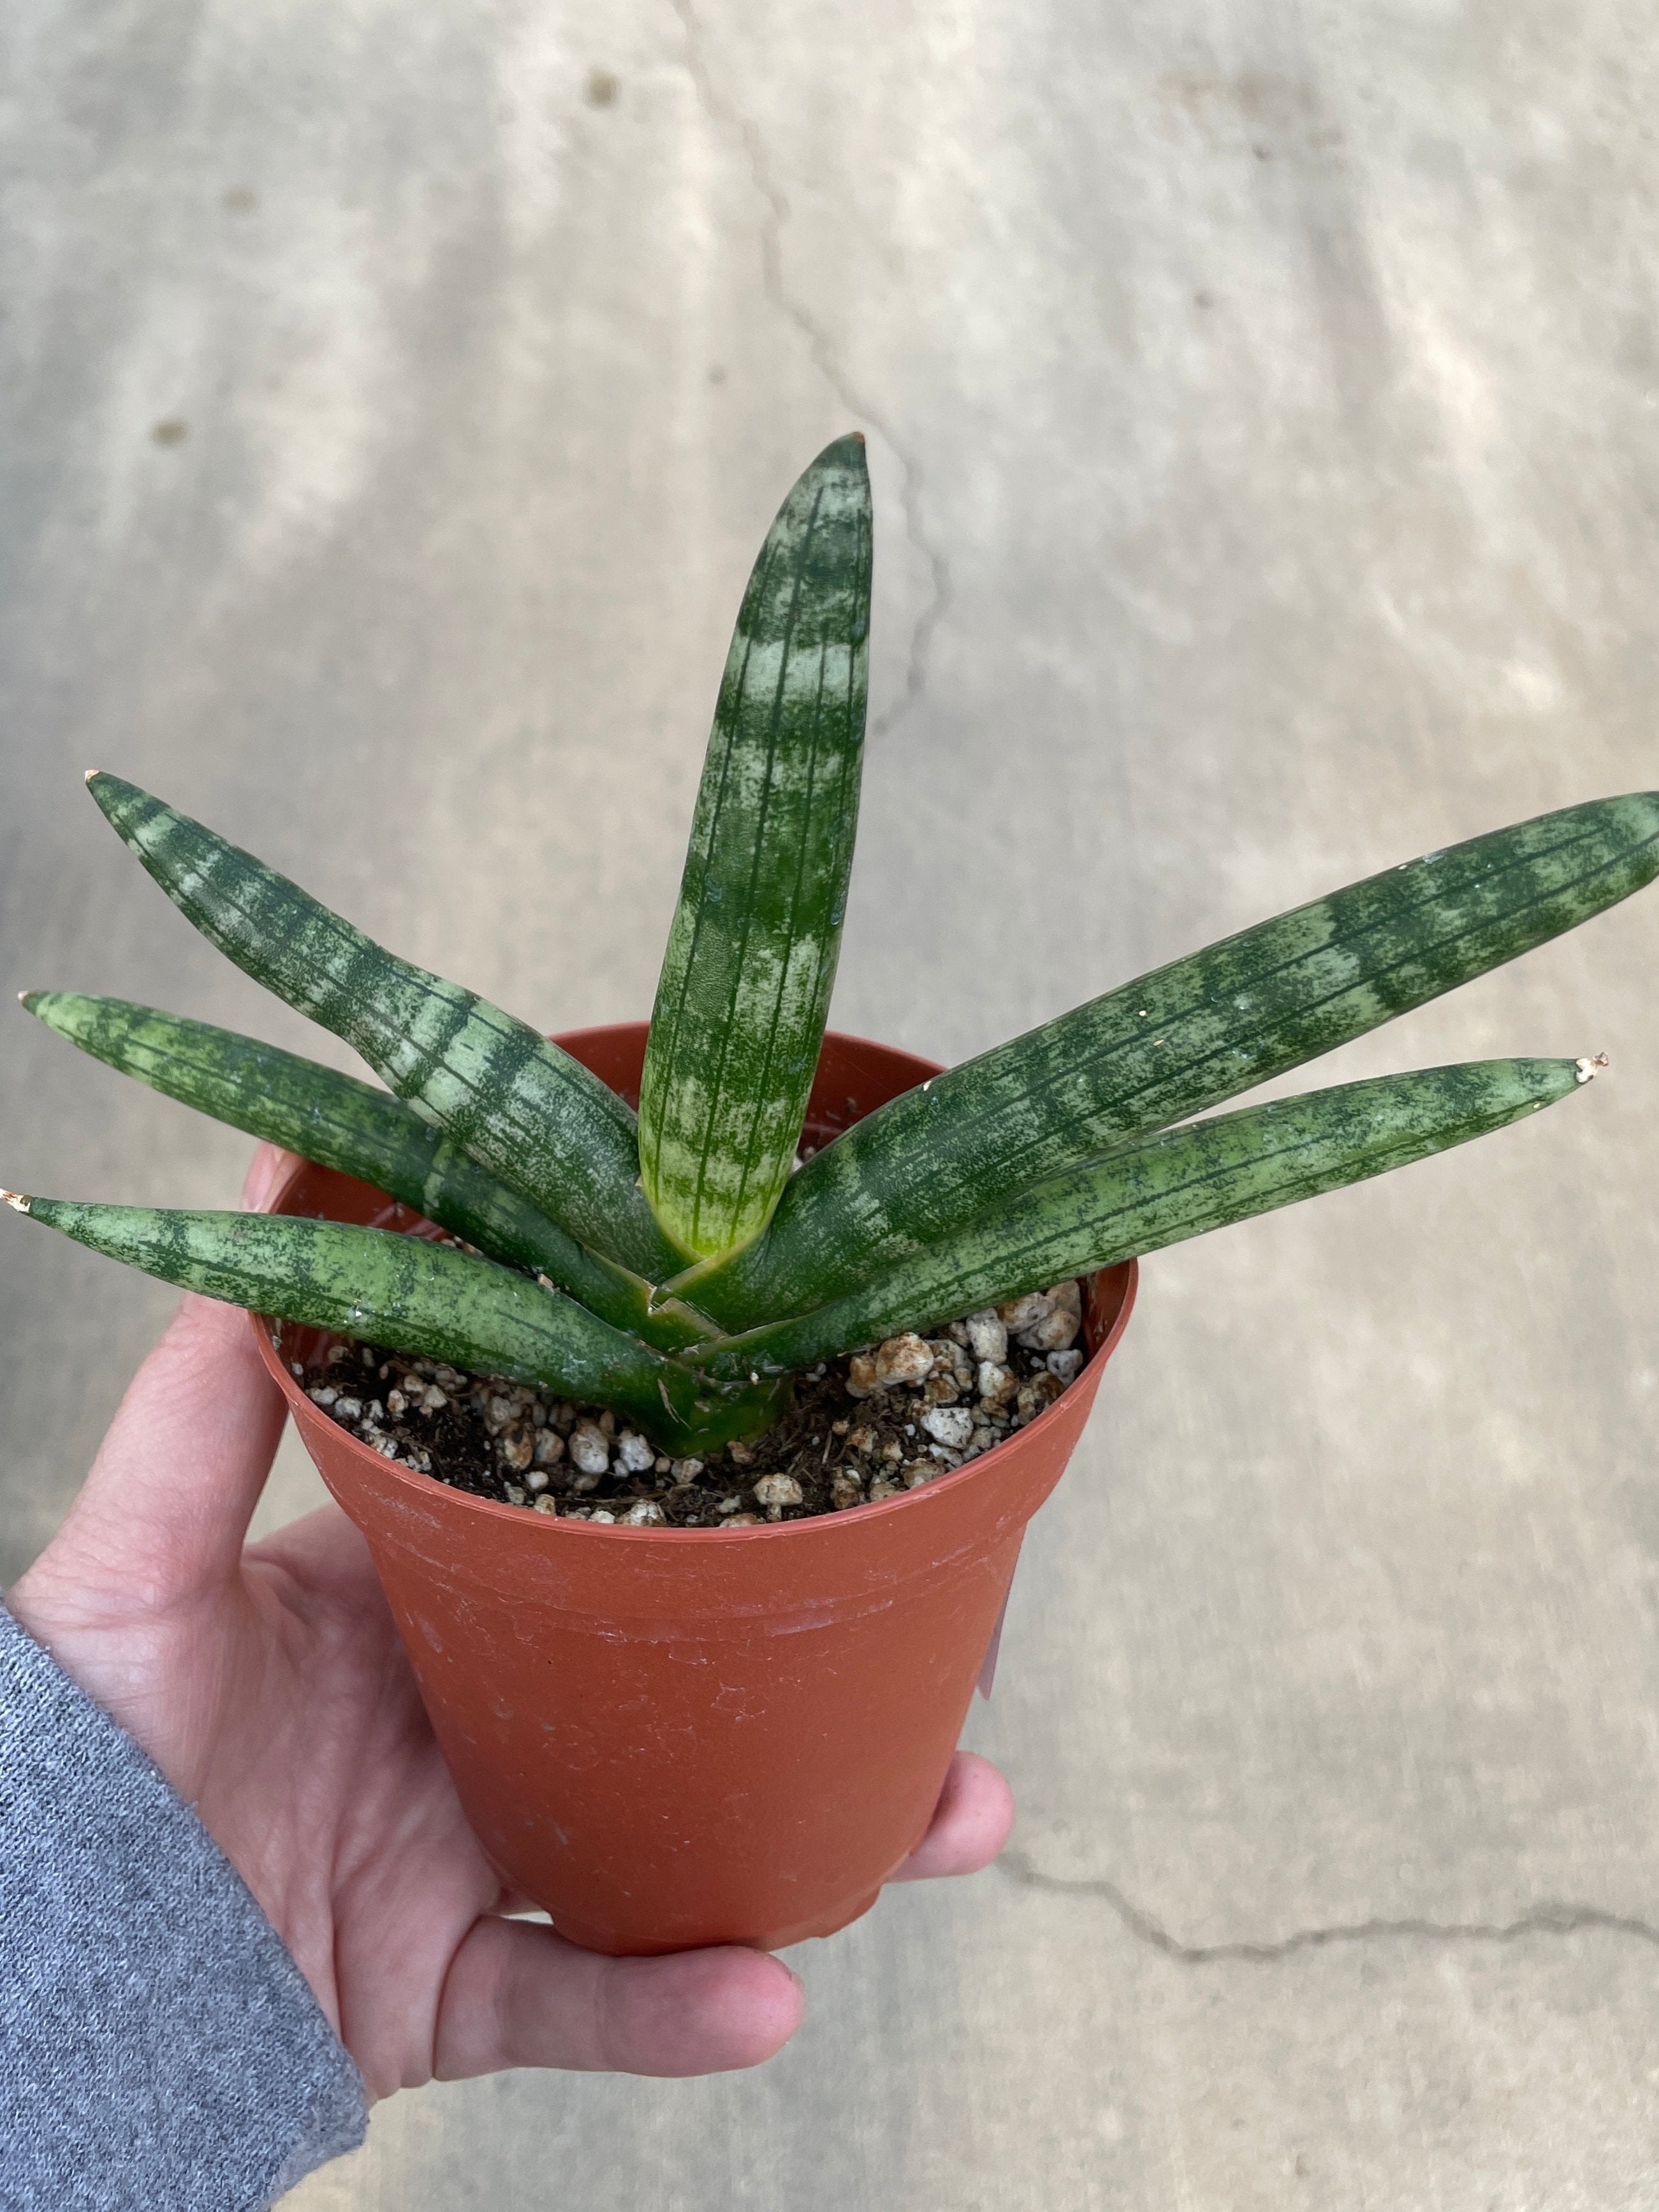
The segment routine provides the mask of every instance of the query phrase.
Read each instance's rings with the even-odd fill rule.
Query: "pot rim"
[[[434,1491],[456,1507],[492,1516],[538,1522],[543,1539],[556,1534],[573,1539],[618,1540],[679,1545],[772,1541],[831,1526],[860,1523],[925,1504],[988,1474],[1016,1438],[1035,1432],[1054,1419],[1069,1393],[1080,1389],[1114,1352],[1131,1318],[1139,1287],[1139,1259],[1133,1258],[1083,1278],[1091,1287],[1114,1274],[1122,1275],[1122,1292],[1108,1326],[1084,1367],[1062,1395],[1025,1425],[977,1456],[914,1489],[832,1513],[747,1527],[684,1528],[621,1526],[534,1514],[529,1509],[462,1491],[377,1452],[348,1431],[335,1429],[342,1443],[380,1474],[395,1476],[401,1486],[428,1499]],[[248,1319],[265,1365],[283,1390],[292,1413],[327,1419],[300,1387],[273,1336],[283,1325],[267,1315],[249,1311]],[[271,1190],[264,1210],[276,1213],[301,1173],[313,1164],[291,1154],[294,1164]],[[552,1041],[565,1044],[635,1030],[641,1024],[599,1024],[555,1034]],[[840,1044],[892,1053],[902,1049],[839,1032],[830,1032]],[[944,1072],[943,1066],[908,1053],[903,1055],[933,1075]]]

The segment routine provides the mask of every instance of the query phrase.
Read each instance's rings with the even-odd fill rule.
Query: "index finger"
[[[991,1763],[977,1754],[958,1752],[952,1760],[929,1829],[921,1845],[890,1879],[899,1881],[974,1873],[991,1863],[1006,1846],[1014,1820],[1014,1800],[1006,1780]]]

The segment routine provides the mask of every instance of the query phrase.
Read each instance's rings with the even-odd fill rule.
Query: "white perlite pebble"
[[[1004,1304],[996,1310],[1010,1336],[1032,1327],[1052,1310],[1052,1303],[1042,1292],[1031,1292]]]
[[[977,1387],[979,1396],[994,1407],[1005,1404],[1015,1395],[1018,1386],[1018,1377],[1009,1367],[1000,1363],[988,1360],[981,1363],[978,1370]]]
[[[535,1465],[539,1468],[555,1464],[563,1456],[565,1446],[563,1438],[552,1428],[544,1428],[537,1432],[533,1457]]]
[[[695,1457],[687,1457],[672,1461],[669,1470],[672,1479],[677,1486],[689,1486],[704,1470],[704,1462]]]
[[[1000,1364],[1005,1360],[1007,1348],[1007,1328],[994,1310],[985,1310],[969,1317],[965,1325],[969,1346],[976,1361]]]
[[[1069,1385],[1081,1370],[1085,1362],[1085,1355],[1080,1350],[1069,1349],[1048,1353],[1046,1362],[1047,1367],[1061,1382]]]
[[[1018,1413],[1022,1420],[1030,1420],[1044,1410],[1060,1395],[1063,1386],[1056,1377],[1045,1370],[1041,1370],[1021,1386],[1015,1402]]]
[[[592,1523],[615,1524],[616,1516],[605,1510],[595,1509],[589,1516]]]
[[[860,1353],[854,1356],[850,1361],[846,1385],[849,1395],[856,1400],[872,1395],[879,1388],[874,1357],[867,1353]]]
[[[1018,1340],[1023,1347],[1044,1353],[1069,1347],[1075,1340],[1080,1326],[1080,1314],[1057,1304],[1033,1326],[1019,1333]]]
[[[354,1397],[341,1396],[337,1398],[330,1410],[337,1421],[348,1425],[354,1424],[362,1418],[363,1411],[362,1401]]]
[[[656,1455],[654,1449],[643,1437],[634,1431],[624,1431],[617,1441],[617,1463],[623,1471],[631,1474],[642,1473],[653,1468]]]
[[[641,1499],[623,1516],[623,1525],[636,1527],[664,1525],[666,1517],[659,1504],[652,1499]]]
[[[946,1373],[951,1375],[960,1390],[971,1389],[976,1364],[968,1350],[946,1337],[939,1342],[934,1374],[935,1379]]]
[[[1042,1352],[1070,1348],[1081,1328],[1083,1310],[1082,1286],[1076,1279],[1069,1279],[1050,1287],[1043,1295],[1049,1311],[1018,1334],[1018,1341],[1027,1348]]]
[[[568,1441],[569,1455],[575,1466],[584,1474],[596,1475],[604,1474],[610,1465],[610,1440],[592,1420],[581,1420],[573,1430]]]
[[[802,1504],[804,1495],[800,1484],[793,1478],[781,1472],[765,1474],[756,1482],[754,1492],[757,1501],[764,1507],[781,1507]]]
[[[973,1420],[969,1409],[958,1406],[938,1406],[928,1410],[922,1417],[921,1425],[938,1443],[957,1449],[966,1446],[972,1436]]]
[[[934,1355],[928,1345],[915,1332],[905,1332],[884,1340],[878,1347],[874,1356],[875,1376],[879,1388],[925,1380],[933,1369]]]

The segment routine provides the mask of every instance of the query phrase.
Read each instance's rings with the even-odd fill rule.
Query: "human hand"
[[[281,1434],[286,1410],[240,1310],[190,1296],[131,1384],[64,1528],[6,1599],[15,1618],[149,1753],[230,1859],[286,1943],[376,2099],[401,2087],[526,2065],[683,2076],[756,2064],[781,2047],[803,2015],[802,1986],[780,1960],[737,1946],[637,1960],[586,1953],[541,1924],[505,1917],[514,1906],[471,1832],[427,1720],[362,1537],[331,1503],[255,1546],[244,1541]],[[897,1879],[973,1872],[1000,1850],[1013,1818],[1007,1784],[983,1759],[957,1754],[927,1836]],[[257,1206],[289,1160],[262,1146],[244,1200]]]

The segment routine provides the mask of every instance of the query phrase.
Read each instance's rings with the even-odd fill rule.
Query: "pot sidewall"
[[[643,1954],[732,1941],[773,1948],[842,1926],[864,1911],[925,1833],[1005,1602],[1026,1524],[1063,1473],[1133,1304],[1133,1262],[1093,1279],[1089,1316],[1092,1356],[1075,1382],[1043,1414],[975,1461],[911,1492],[838,1514],[738,1530],[632,1529],[556,1519],[451,1489],[380,1455],[331,1421],[300,1389],[268,1320],[251,1316],[261,1350],[329,1491],[366,1537],[435,1733],[474,1831],[505,1882],[546,1907],[561,1932],[598,1950]],[[813,1097],[831,1132],[937,1070],[909,1055],[831,1034]],[[271,1197],[270,1210],[386,1219],[390,1202],[350,1179],[301,1164]],[[643,1052],[643,1023],[557,1039],[626,1096]]]

